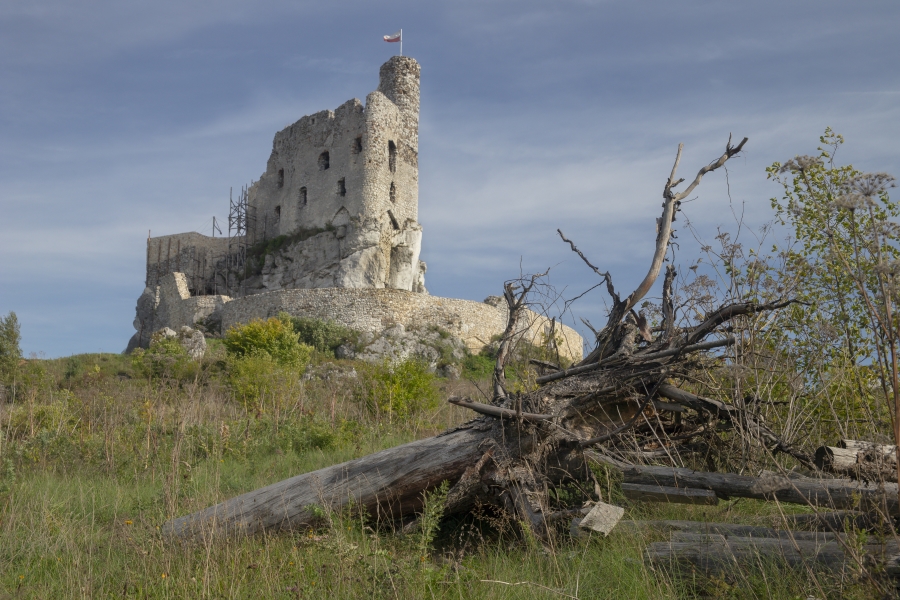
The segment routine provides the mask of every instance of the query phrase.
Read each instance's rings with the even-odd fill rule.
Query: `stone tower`
[[[327,110],[306,116],[276,134],[266,171],[249,190],[249,245],[284,236],[283,249],[266,257],[260,274],[244,282],[247,293],[280,289],[334,287],[365,288],[390,288],[424,292],[424,264],[419,261],[422,231],[417,221],[418,197],[418,135],[420,66],[413,58],[395,56],[381,66],[379,88],[367,96],[365,107],[354,98],[333,111]]]

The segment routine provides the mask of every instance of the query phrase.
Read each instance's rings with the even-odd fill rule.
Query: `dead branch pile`
[[[609,273],[601,272],[560,230],[559,235],[599,277],[613,302],[606,325],[597,333],[593,349],[581,363],[537,377],[538,389],[518,394],[510,392],[504,373],[518,335],[518,321],[539,275],[504,284],[504,295],[509,311],[508,324],[498,350],[490,403],[480,403],[467,398],[453,398],[449,401],[481,414],[476,419],[443,434],[277,483],[166,524],[167,531],[188,535],[218,530],[252,532],[268,528],[293,528],[307,526],[321,514],[321,506],[337,509],[351,502],[376,518],[405,519],[421,509],[422,494],[446,480],[451,482],[445,513],[465,512],[478,503],[510,512],[541,536],[556,519],[550,506],[548,489],[572,482],[595,489],[585,452],[636,434],[657,441],[663,455],[713,430],[732,429],[774,453],[787,453],[808,469],[816,468],[811,457],[783,442],[778,435],[753,415],[725,402],[696,394],[680,387],[716,360],[708,351],[736,343],[729,330],[735,318],[785,307],[791,299],[767,304],[739,301],[718,308],[693,327],[677,327],[673,294],[674,268],[669,266],[664,273],[661,326],[652,331],[644,315],[634,310],[660,275],[681,201],[695,190],[704,175],[720,168],[743,149],[746,138],[733,147],[730,138],[723,153],[699,171],[683,192],[674,191],[685,180],[677,177],[683,147],[679,146],[674,166],[663,188],[663,212],[657,223],[655,250],[647,274],[635,290],[623,299],[616,291]]]

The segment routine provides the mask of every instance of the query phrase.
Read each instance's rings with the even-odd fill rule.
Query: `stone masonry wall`
[[[153,332],[165,327],[177,330],[184,325],[192,326],[200,320],[220,322],[223,332],[232,326],[256,319],[266,319],[285,312],[293,316],[330,320],[359,331],[377,334],[398,323],[409,329],[433,326],[442,328],[463,341],[473,352],[477,352],[505,330],[508,312],[504,304],[482,303],[467,300],[443,298],[402,290],[384,289],[325,288],[280,290],[236,298],[220,295],[196,297],[189,294],[186,275],[179,273],[170,273],[161,279],[159,286],[147,288],[138,303],[138,315],[134,324],[137,332],[129,344],[129,350],[147,345]],[[520,333],[526,341],[539,345],[546,344],[551,327],[551,320],[527,310],[521,322]],[[555,335],[561,355],[573,360],[582,358],[583,340],[572,328],[556,323]]]
[[[194,232],[188,232],[151,238],[147,240],[146,286],[157,286],[165,275],[176,272],[185,274],[189,289],[194,295],[201,294],[215,293],[215,289],[200,289],[213,279],[216,262],[224,257],[228,251],[228,239],[223,237],[212,237]]]
[[[318,289],[297,289],[273,291],[228,301],[222,309],[223,331],[234,324],[245,323],[256,318],[265,319],[286,311],[290,315],[331,320],[356,330],[378,333],[395,324],[402,324],[406,328],[436,326],[463,340],[472,351],[478,352],[496,335],[502,334],[506,326],[507,312],[506,307],[466,300],[443,298],[401,290],[387,289],[363,289],[322,288]],[[583,350],[583,341],[580,335],[572,329],[557,323],[556,330],[561,354],[573,360],[581,359]],[[521,326],[525,339],[537,344],[543,343],[550,329],[550,320],[528,310]]]

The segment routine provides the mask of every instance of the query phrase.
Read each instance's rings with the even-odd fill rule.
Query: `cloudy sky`
[[[643,274],[652,246],[661,190],[679,142],[686,144],[681,173],[687,176],[721,153],[729,133],[750,138],[743,156],[728,164],[731,201],[754,227],[770,219],[769,200],[779,189],[764,177],[766,164],[815,151],[818,137],[828,125],[847,137],[840,159],[864,170],[900,173],[900,62],[896,61],[900,2],[807,0],[740,2],[460,0],[450,1],[164,0],[124,2],[117,0],[0,0],[0,315],[15,310],[22,326],[23,350],[52,357],[84,352],[121,352],[133,332],[134,304],[143,287],[146,236],[194,230],[209,233],[212,217],[226,218],[228,191],[258,178],[265,168],[274,133],[304,115],[364,96],[377,86],[378,67],[398,49],[380,38],[403,27],[405,53],[421,62],[420,219],[425,229],[423,256],[429,266],[426,283],[433,295],[481,300],[518,273],[552,268],[551,281],[571,296],[594,283],[592,275],[555,235],[558,226],[627,292]],[[706,179],[684,211],[704,237],[734,223],[723,172]],[[602,297],[588,297],[575,312],[601,322]],[[690,236],[682,234],[682,257],[692,253]]]

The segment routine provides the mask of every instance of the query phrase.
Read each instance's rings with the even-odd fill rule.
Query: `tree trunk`
[[[322,515],[321,510],[339,510],[351,503],[376,518],[396,519],[413,514],[422,508],[423,494],[446,480],[454,484],[467,469],[477,462],[484,452],[478,448],[488,434],[475,428],[463,428],[379,452],[365,457],[297,476],[239,496],[199,512],[170,521],[164,527],[165,532],[186,537],[215,533],[240,532],[250,534],[266,529],[296,529],[308,526]]]

